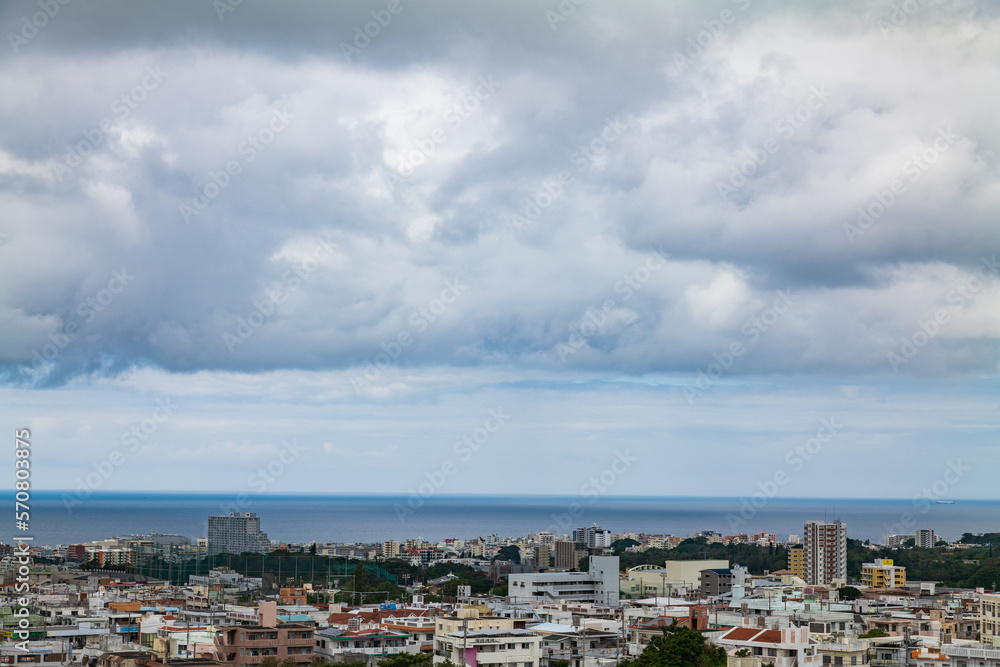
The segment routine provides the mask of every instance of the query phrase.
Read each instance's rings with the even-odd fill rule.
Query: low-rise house
[[[816,647],[821,656],[824,667],[864,667],[869,665],[869,644],[867,640],[861,639],[839,639],[819,643]]]
[[[419,652],[420,644],[408,633],[387,629],[346,630],[329,628],[315,633],[315,642],[314,653],[327,659],[332,662],[357,662],[357,656],[389,656],[405,653],[413,654]]]
[[[762,628],[749,625],[730,629],[715,641],[728,650],[748,649],[752,656],[760,657],[763,663],[773,663],[775,667],[820,667],[823,659],[817,649],[817,642],[810,639],[808,628],[793,626],[781,628]]]
[[[448,659],[456,665],[475,665],[479,667],[507,667],[515,664],[521,667],[540,667],[541,655],[541,636],[532,631],[520,629],[508,630],[485,630],[436,635],[433,660],[436,665]]]

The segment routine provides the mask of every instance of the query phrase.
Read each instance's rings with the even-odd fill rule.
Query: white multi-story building
[[[817,640],[810,640],[808,627],[797,627],[793,625],[779,629],[759,627],[752,624],[754,619],[745,619],[744,626],[730,629],[715,642],[726,649],[748,649],[753,657],[758,657],[762,662],[773,663],[774,667],[821,667],[823,663],[822,656],[817,649]]]
[[[208,516],[208,555],[214,555],[222,553],[237,554],[246,553],[270,553],[270,543],[266,534],[260,530],[260,520],[255,513],[241,512],[233,512],[226,516]]]
[[[846,525],[836,518],[832,523],[821,521],[809,521],[804,525],[805,573],[805,582],[811,585],[826,585],[846,583],[847,563],[847,542]]]
[[[933,548],[938,540],[933,529],[920,529],[915,531],[914,540],[915,538],[915,547],[920,548]]]
[[[981,638],[984,643],[991,644],[1000,648],[1000,593],[993,593],[980,595],[980,606],[981,610],[980,621]]]
[[[915,667],[1000,667],[1000,649],[971,645],[944,644],[939,648],[922,646],[917,650],[911,652],[909,664]]]
[[[898,548],[902,546],[910,539],[914,539],[915,535],[887,534],[884,538],[884,546],[887,548]]]
[[[346,657],[356,660],[355,656],[364,655],[390,656],[402,653],[416,654],[420,651],[420,643],[414,640],[409,633],[377,627],[360,630],[344,630],[336,628],[328,628],[315,633],[315,642],[314,654],[322,656],[331,662],[344,662]]]
[[[588,572],[550,572],[513,574],[509,575],[508,598],[511,603],[555,602],[559,601],[588,602],[617,607],[619,603],[619,556],[590,556]]]
[[[478,667],[539,667],[541,656],[541,636],[532,631],[523,629],[509,629],[507,630],[485,630],[458,632],[435,636],[434,664],[450,659],[455,665],[474,665]]]
[[[611,531],[600,528],[596,523],[590,527],[574,529],[572,541],[583,544],[589,548],[605,548],[610,546],[612,542]]]

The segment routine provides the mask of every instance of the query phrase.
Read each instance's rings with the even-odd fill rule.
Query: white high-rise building
[[[266,534],[260,530],[260,520],[255,513],[241,512],[232,512],[227,516],[208,516],[208,555],[214,555],[222,553],[239,554],[247,552],[252,553],[270,553],[270,543]]]
[[[914,536],[915,542],[915,547],[920,548],[933,548],[938,540],[933,529],[917,529]]]
[[[573,531],[573,542],[581,543],[590,548],[605,548],[610,546],[612,542],[610,531],[600,528],[596,523],[590,527],[582,528],[578,528]]]
[[[811,585],[832,585],[835,579],[846,584],[847,556],[847,544],[846,525],[837,519],[832,523],[821,521],[810,521],[805,524],[803,541],[805,552],[805,582]]]
[[[914,539],[914,535],[887,534],[884,538],[884,546],[887,548],[898,548],[902,546],[910,539]]]

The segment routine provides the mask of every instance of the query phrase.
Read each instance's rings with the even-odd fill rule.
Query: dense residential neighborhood
[[[0,612],[0,664],[89,665],[124,667],[192,666],[285,667],[346,663],[359,667],[461,666],[478,667],[609,667],[613,665],[697,665],[708,667],[1000,667],[1000,595],[991,587],[962,587],[951,581],[909,577],[904,562],[923,569],[925,561],[972,561],[996,573],[999,561],[991,556],[996,534],[968,535],[950,545],[924,533],[923,548],[905,536],[887,535],[882,545],[850,540],[842,521],[805,521],[802,534],[780,540],[772,533],[724,535],[708,530],[691,537],[612,532],[595,525],[559,535],[544,531],[520,537],[390,541],[374,544],[283,544],[268,539],[255,513],[210,517],[207,539],[152,533],[56,547],[7,546],[2,561],[5,600]]]

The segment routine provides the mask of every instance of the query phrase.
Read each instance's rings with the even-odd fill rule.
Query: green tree
[[[863,634],[859,635],[859,638],[874,638],[885,637],[890,636],[886,632],[878,628],[873,628],[867,632]]]
[[[272,656],[267,656],[259,663],[261,667],[278,667],[278,662],[276,658]]]
[[[401,653],[378,662],[379,667],[431,667],[432,663],[432,655],[429,653],[419,653],[415,654]]]
[[[516,545],[508,545],[500,548],[492,560],[505,560],[520,564],[521,560],[520,555],[520,548]]]
[[[642,654],[633,660],[625,663],[629,667],[725,667],[727,660],[724,649],[706,643],[705,639],[700,632],[686,627],[674,625],[663,629],[663,635],[652,638]]]
[[[614,553],[618,555],[625,552],[627,548],[634,546],[639,546],[641,543],[635,540],[628,538],[615,540],[610,546]]]
[[[839,596],[842,601],[851,601],[856,600],[862,597],[862,593],[858,588],[851,586],[843,586],[838,589]]]

